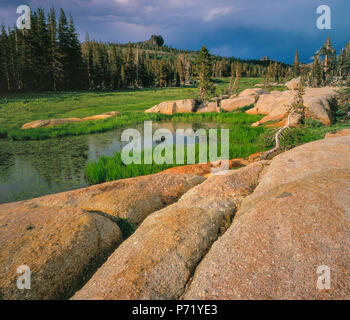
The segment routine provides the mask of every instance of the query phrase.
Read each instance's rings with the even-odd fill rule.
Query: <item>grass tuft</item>
[[[249,125],[256,121],[258,116],[250,116],[244,113],[238,112],[234,113],[212,114],[202,114],[198,115],[190,114],[173,116],[173,121],[189,122],[198,121],[208,121],[208,119],[215,123],[223,123],[229,130],[230,143],[229,146],[229,155],[230,159],[239,158],[245,158],[254,153],[265,150],[264,143],[261,137],[266,130],[264,127],[260,127],[254,128]],[[141,164],[133,164],[125,165],[122,160],[121,152],[117,152],[112,156],[102,156],[96,161],[88,164],[84,172],[90,184],[96,184],[121,179],[157,173],[172,167],[185,165],[187,162],[187,148],[184,149],[184,154],[185,164],[176,164],[176,147],[174,144],[173,151],[173,164],[158,164],[153,160],[152,164],[144,164],[144,151],[141,152]],[[219,160],[221,153],[221,144],[220,146],[221,137],[220,130],[218,130],[218,146],[217,155]],[[199,143],[195,147],[195,163],[199,163]],[[209,161],[209,147],[206,160]],[[207,137],[209,136],[207,130]]]

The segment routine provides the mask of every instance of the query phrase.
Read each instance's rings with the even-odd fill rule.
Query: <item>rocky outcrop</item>
[[[245,107],[251,105],[255,103],[255,97],[253,96],[241,96],[243,97],[238,97],[231,99],[226,99],[221,101],[221,109],[222,109],[228,112],[234,111],[243,107]]]
[[[252,109],[246,111],[247,114],[257,115],[258,114],[266,115],[264,118],[252,125],[257,126],[263,124],[270,121],[282,120],[286,115],[288,111],[288,108],[292,103],[296,95],[295,91],[283,91],[281,92],[276,92],[268,94],[264,94],[260,96],[258,101]]]
[[[304,99],[304,106],[306,107],[307,111],[307,117],[319,120],[325,125],[330,125],[331,123],[331,117],[330,119],[331,109],[329,100],[325,97],[321,97],[305,96]]]
[[[98,120],[107,119],[113,117],[114,117],[120,114],[119,112],[113,111],[112,112],[108,112],[103,114],[87,117],[86,117],[82,119],[83,121],[94,120]]]
[[[252,96],[256,98],[263,94],[269,94],[269,91],[263,89],[257,88],[252,88],[250,89],[246,89],[242,91],[239,95],[239,97],[243,97]]]
[[[252,194],[243,200],[242,204],[230,228],[213,246],[197,268],[192,283],[184,295],[184,299],[348,299],[350,292],[350,257],[349,253],[350,241],[350,137],[346,136],[309,143],[275,157],[265,172],[260,183]],[[328,268],[331,278],[330,289],[317,288],[318,278]]]
[[[247,159],[230,160],[230,167],[234,168],[255,161],[243,168],[211,174],[208,179],[190,173],[196,172],[201,175],[220,164],[186,166],[158,174],[116,181],[68,192],[0,206],[0,299],[58,299],[72,297],[78,299],[347,299],[350,294],[350,162],[350,134],[345,130],[339,136],[306,144],[281,154],[270,161],[257,161],[261,154],[253,154]],[[32,273],[31,290],[18,290],[16,284],[18,278],[17,267],[28,265]],[[139,227],[124,243],[123,229],[118,227],[121,217]],[[318,278],[325,269],[329,268],[331,278],[330,289],[317,288]]]
[[[53,119],[45,120],[39,120],[24,124],[21,128],[22,129],[32,129],[44,127],[50,127],[63,124],[79,122],[93,120],[107,119],[118,115],[121,113],[114,111],[110,112],[94,116],[82,118],[83,119],[77,118]]]
[[[20,204],[1,205],[0,210],[0,299],[60,299],[69,297],[84,281],[84,277],[94,270],[122,240],[122,234],[118,226],[110,220],[93,213],[86,213],[77,208],[61,209],[43,206],[36,206],[31,202]],[[23,265],[30,267],[31,275],[31,290],[18,290],[16,283],[19,276],[16,269]]]
[[[184,100],[180,100],[163,102],[145,111],[145,113],[158,113],[171,115],[177,113],[190,113],[195,111],[196,105],[196,101],[193,99],[186,99]]]
[[[258,182],[260,174],[267,163],[261,162],[229,173],[225,175],[212,176],[205,182],[194,188],[183,196],[177,203],[150,215],[130,238],[123,243],[110,257],[106,263],[98,270],[87,284],[74,295],[73,299],[175,299],[181,296],[194,268],[217,237],[221,229],[232,215],[241,199],[252,191]]]
[[[322,172],[328,169],[342,169],[350,166],[350,160],[349,155],[350,149],[346,147],[348,146],[350,137],[342,137],[344,138],[321,140],[305,144],[289,151],[285,152],[274,158],[266,175],[253,194],[263,193],[280,185],[296,180],[301,180],[306,179],[309,174],[316,172]]]
[[[198,113],[219,112],[222,110],[229,112],[234,111],[240,108],[248,106],[254,104],[258,96],[262,94],[266,94],[269,92],[262,89],[252,89],[247,89],[241,92],[239,96],[234,96],[230,98],[226,95],[221,95],[223,96],[213,98],[212,101],[207,102],[202,105],[196,106],[196,101],[193,99],[170,101],[164,102],[149,109],[144,112],[146,113],[158,113],[171,115],[177,113],[189,113],[194,112]]]
[[[51,127],[57,125],[65,124],[70,123],[81,122],[82,120],[78,118],[68,118],[64,119],[57,119],[43,120],[39,120],[24,124],[21,128],[22,129],[31,129],[45,127]]]
[[[295,78],[287,82],[285,85],[289,90],[293,90],[298,89],[299,85],[300,87],[301,81],[301,77],[296,77],[298,78]]]
[[[304,98],[303,96],[304,104],[306,108],[306,114],[307,118],[313,118],[319,120],[326,125],[331,125],[331,112],[332,114],[331,108],[332,98],[336,96],[338,88],[328,87],[324,87],[322,88],[306,88]]]
[[[293,114],[290,118],[289,125],[290,127],[297,126],[300,122],[302,118],[301,114]],[[287,117],[281,120],[281,121],[269,124],[266,124],[266,127],[282,127],[286,125],[288,121]],[[253,127],[261,125],[260,124],[260,122],[258,121],[252,125]]]
[[[77,190],[10,204],[0,205],[0,299],[56,299],[67,298],[75,292],[101,264],[104,260],[122,241],[122,233],[118,226],[117,218],[125,218],[136,225],[140,224],[149,214],[162,208],[176,201],[188,190],[199,183],[204,182],[205,178],[193,175],[160,173],[153,175],[121,180]],[[19,275],[15,272],[20,265],[28,265],[32,273],[32,290],[17,290],[16,281]]]
[[[197,164],[182,166],[175,167],[167,169],[162,173],[166,173],[187,174],[194,174],[200,176],[208,177],[209,176],[216,171],[220,169],[221,165],[221,160],[202,164]],[[250,155],[248,158],[241,158],[233,159],[229,160],[229,169],[236,169],[244,167],[252,163],[260,160],[261,152]]]
[[[350,136],[350,129],[340,129],[342,130],[338,130],[334,132],[329,132],[325,135],[325,139],[340,137],[345,136]]]
[[[151,213],[160,209],[176,201],[187,191],[194,186],[204,181],[204,178],[191,174],[184,174],[160,173],[158,174],[119,180],[85,188],[48,196],[32,200],[35,204],[49,206],[54,206],[62,208],[71,207],[76,207],[91,212],[102,212],[114,217],[125,218],[132,223],[138,225]]]
[[[134,234],[117,249],[81,290],[75,294],[74,299],[174,299],[183,296],[187,299],[299,299],[346,298],[350,292],[349,279],[350,259],[347,251],[350,243],[349,233],[350,165],[349,155],[350,136],[345,136],[307,144],[277,156],[270,162],[258,162],[241,169],[211,176],[205,183],[203,178],[186,176],[177,181],[172,174],[161,174],[114,182],[81,190],[0,206],[0,265],[4,271],[0,278],[0,294],[2,299],[54,299],[68,296],[84,282],[84,278],[120,243],[122,238],[120,230],[111,217],[124,216],[139,222],[148,214],[121,214],[116,212],[130,205],[136,213],[141,207],[128,200],[133,196],[126,185],[141,195],[135,202],[144,202],[144,209],[149,212],[158,208],[147,204],[157,203],[156,198],[144,201],[149,195],[141,189],[149,189],[163,201],[163,207],[184,194],[179,201],[148,216]],[[16,288],[17,267],[24,264],[29,265],[32,271],[32,290],[23,291]],[[329,266],[332,277],[331,289],[320,291],[316,288],[318,266]],[[238,207],[235,219],[229,228],[229,222]],[[203,257],[192,279],[191,275]],[[215,242],[228,226],[228,231]],[[182,186],[172,189],[172,183]],[[115,196],[125,192],[125,197]],[[117,211],[111,208],[120,205]]]
[[[216,112],[220,112],[220,107],[219,107],[217,102],[209,102],[205,104],[201,106],[200,106],[196,112],[197,113],[201,113]]]
[[[284,123],[287,116],[289,107],[293,102],[296,96],[296,90],[288,90],[281,92],[275,91],[268,94],[264,94],[260,96],[258,101],[252,109],[245,111],[249,114],[260,114],[267,115],[262,119],[252,125],[254,126],[258,126],[270,121],[281,121],[278,125],[282,125]],[[337,88],[329,87],[322,88],[306,88],[305,93],[303,97],[304,105],[306,108],[306,118],[311,118],[319,120],[325,125],[329,125],[331,122],[331,109],[330,104],[333,98],[337,93]],[[296,114],[292,120],[291,125],[296,125],[299,120]]]
[[[279,91],[275,90],[270,93],[264,89],[258,88],[251,88],[243,91],[237,96],[232,96],[229,98],[217,97],[212,99],[215,100],[196,107],[196,101],[192,99],[172,101],[164,102],[145,111],[147,113],[157,113],[168,114],[196,112],[201,113],[226,111],[231,112],[254,104],[254,107],[246,111],[247,114],[256,115],[260,114],[266,116],[259,121],[254,123],[252,126],[259,126],[270,122],[274,122],[268,126],[278,127],[285,125],[290,106],[294,101],[297,94],[296,90]],[[322,88],[306,88],[303,98],[306,109],[305,114],[306,118],[311,118],[319,120],[326,125],[330,125],[332,120],[332,115],[331,104],[334,97],[337,93],[338,88],[332,87],[324,87]],[[296,78],[287,83],[289,88],[297,89],[300,83],[300,78]],[[296,126],[300,121],[301,118],[298,114],[291,117],[290,126]]]

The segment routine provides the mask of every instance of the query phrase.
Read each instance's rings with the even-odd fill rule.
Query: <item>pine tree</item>
[[[85,41],[82,45],[82,49],[83,61],[85,65],[86,69],[86,74],[87,78],[86,80],[86,84],[89,89],[93,89],[94,87],[94,75],[93,54],[93,45],[90,40],[89,34],[87,32],[86,36]]]
[[[121,67],[121,71],[120,88],[125,88],[126,86],[126,79],[125,70],[124,63]]]
[[[23,84],[23,90],[38,90],[38,73],[36,69],[36,64],[38,61],[35,45],[36,47],[38,39],[37,34],[37,16],[36,12],[31,12],[31,30],[22,30],[22,38],[23,42],[22,51],[22,60],[23,64],[22,68],[23,76],[22,74]]]
[[[1,64],[2,77],[3,87],[7,90],[11,90],[10,75],[9,58],[8,60],[9,54],[9,45],[8,47],[9,41],[8,36],[4,25],[2,25],[1,28],[1,34],[0,39],[2,55]]]
[[[167,73],[168,71],[166,63],[164,58],[163,58],[160,63],[159,68],[159,86],[162,87],[166,87],[167,85]]]
[[[126,85],[129,86],[134,86],[136,81],[136,73],[135,58],[132,46],[130,42],[129,41],[127,48],[127,50],[125,60],[125,77]]]
[[[279,64],[276,62],[275,61],[273,68],[274,79],[276,83],[277,81],[277,84],[280,80],[280,76],[281,77]]]
[[[137,85],[140,87],[147,87],[148,85],[148,75],[147,68],[145,62],[145,57],[143,54],[139,56],[138,63],[138,81]]]
[[[180,54],[177,59],[176,65],[176,69],[179,79],[179,85],[183,85],[185,84],[186,76],[186,67],[185,56],[184,54]]]
[[[8,32],[8,55],[7,59],[8,63],[8,70],[10,81],[10,87],[12,90],[17,89],[17,77],[16,56],[16,50],[15,35],[14,31],[11,31],[9,27]]]
[[[293,64],[293,77],[299,77],[300,75],[300,67],[299,54],[297,49],[295,55],[295,56]]]
[[[63,83],[64,79],[63,67],[62,62],[62,56],[59,51],[59,47],[57,33],[57,27],[56,14],[54,8],[52,7],[48,16],[48,22],[49,44],[49,64],[50,62],[51,86],[52,90],[57,91],[59,86],[59,84]]]
[[[69,70],[67,76],[68,76],[69,90],[78,90],[82,88],[84,84],[83,81],[86,77],[86,70],[84,66],[82,58],[81,45],[78,39],[78,35],[75,28],[74,21],[71,15],[69,18],[68,30],[67,34],[68,38],[68,60],[67,58],[68,70]]]
[[[105,90],[109,85],[108,64],[108,56],[106,48],[100,41],[99,43],[95,43],[94,48],[94,78],[95,88]]]
[[[209,53],[209,52],[205,46],[202,46],[202,47],[199,53],[196,63],[196,73],[198,82],[199,96],[200,100],[204,101],[205,100],[210,97],[210,96],[214,91],[214,86],[211,80],[211,75],[212,59]]]
[[[124,64],[122,49],[120,45],[118,45],[117,50],[117,70],[119,74],[118,77],[119,77],[117,86],[115,87],[118,88],[123,88],[123,87],[125,80],[125,71],[123,76],[122,74],[122,68]]]
[[[58,30],[58,47],[60,54],[60,60],[59,62],[62,67],[62,76],[61,81],[56,86],[61,90],[69,90],[69,72],[70,74],[69,65],[69,52],[70,54],[69,45],[69,31],[67,19],[63,9],[61,9],[60,14]]]
[[[265,72],[263,79],[264,88],[266,88],[270,85],[270,81],[274,76],[274,67],[272,63],[271,62]]]
[[[228,94],[231,95],[236,95],[238,92],[238,88],[241,74],[242,70],[242,67],[240,63],[235,64],[231,64],[231,77],[228,89]]]
[[[115,44],[113,44],[110,50],[109,59],[110,70],[111,76],[110,74],[111,84],[111,88],[114,89],[120,88],[119,87],[121,81],[120,76],[121,78],[120,70],[121,72],[120,67],[121,63],[119,54],[120,54]]]
[[[323,83],[323,70],[321,64],[320,64],[318,56],[316,55],[314,59],[314,61],[311,72],[311,85],[314,87],[318,87],[322,85]]]
[[[193,71],[192,65],[189,61],[185,59],[185,84],[188,85],[190,84],[190,79],[192,75],[192,69]]]
[[[324,58],[323,65],[320,66],[323,70],[325,77],[324,81],[326,85],[327,84],[331,83],[331,82],[336,71],[336,50],[332,47],[330,36],[329,38],[328,36],[326,41],[319,51],[318,51],[316,55],[319,60],[320,60],[322,56]]]
[[[12,62],[13,66],[12,73],[13,71],[14,85],[16,90],[22,90],[23,88],[22,73],[23,75],[23,54],[22,56],[23,43],[21,34],[20,30],[19,30],[15,27],[11,33],[12,35]]]
[[[338,117],[345,120],[350,120],[350,79],[349,79],[345,87],[344,87],[340,90],[337,98],[338,102],[338,104],[337,117]]]
[[[341,79],[350,81],[350,41],[349,41],[346,46],[341,52],[338,58],[338,74],[341,78]]]
[[[37,11],[37,16],[33,22],[32,20],[33,40],[33,58],[35,59],[33,72],[36,80],[36,90],[45,90],[52,89],[48,86],[50,85],[50,70],[49,57],[50,39],[49,34],[46,23],[45,14],[43,9],[39,8]],[[33,24],[35,25],[33,29]]]

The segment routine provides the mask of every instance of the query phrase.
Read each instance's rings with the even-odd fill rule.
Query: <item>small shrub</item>
[[[346,87],[339,91],[339,95],[337,101],[338,106],[336,112],[336,117],[341,120],[349,120],[350,118],[350,83],[348,83]]]
[[[128,238],[129,237],[135,232],[136,228],[136,226],[125,218],[118,218],[116,222],[119,227],[121,230],[124,237],[124,238]]]
[[[290,128],[286,130],[281,134],[280,139],[282,150],[287,150],[295,147],[302,144],[321,139],[323,138],[325,133],[329,131],[326,127],[322,126],[318,126],[318,123],[312,124],[317,126],[315,127],[308,126],[300,127]],[[270,149],[275,146],[274,135],[278,129],[270,130],[262,135],[261,138],[263,145],[265,149]]]
[[[303,143],[306,131],[305,129],[301,128],[293,128],[289,130],[287,130],[283,133],[282,134],[281,145],[286,149],[294,148],[295,147]]]
[[[310,128],[319,128],[324,126],[322,122],[318,120],[310,118],[306,119],[305,118],[304,123],[305,127]]]
[[[239,111],[244,112],[253,108],[254,108],[254,104],[252,104],[238,109],[236,110]]]

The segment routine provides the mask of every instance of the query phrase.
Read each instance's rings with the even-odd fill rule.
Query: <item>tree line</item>
[[[92,40],[87,35],[84,42],[80,43],[72,16],[67,17],[65,13],[61,8],[57,19],[55,9],[51,9],[47,16],[42,8],[31,13],[31,28],[27,30],[20,30],[15,27],[6,29],[2,24],[0,35],[0,91],[53,91],[97,89],[104,90],[112,90],[133,87],[163,87],[188,85],[193,84],[195,65],[199,52],[175,49],[164,45],[164,41],[161,36],[154,36],[149,40],[144,42],[124,44],[108,43]],[[214,61],[210,70],[212,77],[229,77],[238,64],[242,66],[242,77],[259,77],[266,73],[268,66],[267,62],[240,60],[233,58],[225,58],[213,56]],[[283,70],[287,70],[284,64],[279,64]]]
[[[59,91],[82,90],[113,90],[139,87],[164,87],[190,85],[196,83],[196,69],[199,51],[181,50],[166,46],[162,37],[154,35],[147,41],[127,44],[107,43],[90,39],[88,34],[84,42],[80,43],[72,16],[67,17],[65,13],[61,8],[58,17],[52,7],[47,16],[42,8],[31,13],[31,30],[20,30],[15,27],[6,29],[2,24],[0,34],[0,91]],[[350,42],[346,47],[337,57],[329,39],[316,55],[312,66],[301,65],[297,52],[293,66],[273,61],[245,60],[210,55],[210,63],[206,71],[212,77],[250,77],[262,77],[266,82],[273,79],[276,83],[302,74],[313,86],[320,86],[348,77],[350,68]]]
[[[20,30],[16,28],[6,30],[4,25],[1,26],[0,41],[0,90],[4,91],[17,90],[77,90],[84,87],[84,64],[80,45],[72,17],[67,18],[63,10],[60,11],[60,16],[57,23],[55,10],[51,9],[47,17],[46,16],[43,9],[39,9],[31,14],[31,30]]]

